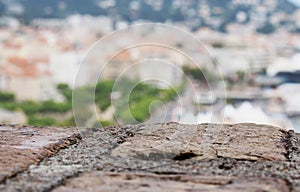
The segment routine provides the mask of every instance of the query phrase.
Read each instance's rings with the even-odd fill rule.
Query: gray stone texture
[[[300,134],[275,127],[263,125],[247,124],[225,125],[210,124],[192,125],[182,125],[175,123],[164,123],[166,124],[117,126],[101,128],[88,128],[84,129],[47,127],[43,128],[31,127],[25,127],[1,126],[0,165],[0,191],[153,191],[283,191],[300,191]]]

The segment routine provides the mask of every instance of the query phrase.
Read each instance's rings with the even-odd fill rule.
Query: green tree
[[[198,80],[202,82],[212,82],[216,80],[217,78],[217,76],[215,75],[210,71],[206,68],[199,68],[195,67],[183,66],[182,69],[185,74],[191,77],[196,80]]]
[[[257,28],[257,32],[265,34],[269,34],[273,33],[276,29],[274,25],[269,22],[267,22],[261,27]]]
[[[0,92],[0,102],[14,102],[15,100],[15,95],[12,93],[4,92]]]
[[[71,102],[72,100],[72,90],[69,86],[68,84],[60,83],[62,84],[58,84],[57,87],[58,91],[63,95],[64,95],[64,96],[68,102]]]
[[[33,101],[25,101],[23,102],[18,105],[27,115],[30,114],[38,113],[41,107],[42,106],[38,103]]]
[[[114,81],[110,80],[105,80],[107,81],[102,81],[98,83],[97,82],[95,93],[95,99],[100,109],[104,111],[105,110],[111,105],[111,95],[112,89],[114,85]]]
[[[38,126],[53,126],[57,125],[57,121],[55,119],[47,117],[38,117],[34,115],[29,115],[28,119],[28,123],[29,125]]]
[[[59,103],[52,100],[47,100],[49,101],[45,101],[40,104],[39,112],[57,112],[61,113],[69,111],[72,108],[71,103],[67,102],[68,103]]]

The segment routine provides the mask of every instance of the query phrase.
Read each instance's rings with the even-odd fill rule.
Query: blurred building
[[[1,67],[0,76],[0,85],[1,85],[0,89],[3,91],[11,92],[15,94],[17,100],[29,100],[40,101],[52,99],[59,101],[63,100],[62,96],[57,92],[55,85],[52,81],[50,71],[43,69],[43,63],[34,63],[20,57],[12,57],[8,59],[6,64]]]
[[[75,80],[78,68],[81,62],[84,57],[84,53],[76,51],[67,51],[69,52],[54,53],[50,55],[49,68],[49,70],[51,73],[54,84],[65,83],[72,87],[74,86],[74,80]],[[82,84],[84,83],[79,83]]]
[[[19,111],[14,112],[3,109],[0,109],[0,122],[6,124],[22,124],[26,123],[27,119],[26,115],[23,112]]]

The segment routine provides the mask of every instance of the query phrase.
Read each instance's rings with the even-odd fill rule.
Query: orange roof
[[[12,49],[19,49],[23,46],[19,43],[15,43],[7,41],[8,42],[4,42],[4,44],[3,44],[5,48]]]
[[[5,75],[13,77],[30,77],[49,76],[50,74],[50,72],[46,70],[47,71],[39,71],[36,64],[34,63],[32,63],[25,59],[20,57],[11,57],[8,59],[8,63],[2,67],[2,71]]]
[[[37,58],[34,58],[32,61],[35,63],[49,63],[49,57],[41,57]]]
[[[130,56],[131,58],[129,51],[125,51],[127,50],[123,51],[120,53],[114,56],[110,56],[109,58],[112,58],[112,61],[126,61],[130,60]]]

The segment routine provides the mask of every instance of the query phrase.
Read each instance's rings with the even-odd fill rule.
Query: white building
[[[270,66],[268,66],[267,70],[267,74],[271,76],[273,76],[277,74],[279,72],[293,72],[299,70],[300,70],[300,54],[296,54],[291,58],[280,57],[276,59],[275,60]]]
[[[31,63],[25,59],[17,57],[11,57],[8,61],[1,69],[0,74],[0,80],[1,90],[4,91],[11,92],[15,94],[17,100],[21,101],[26,100],[41,101],[48,100],[52,99],[58,101],[63,101],[63,97],[60,95],[56,89],[56,86],[51,79],[51,75],[48,70],[40,70],[44,67],[39,67],[39,65],[44,65],[46,64]]]
[[[50,72],[51,72],[54,83],[58,84],[61,83],[65,83],[72,87],[74,86],[74,81],[76,77],[77,71],[81,62],[84,57],[84,53],[73,51],[69,51],[71,52],[56,53],[51,55],[49,63],[50,67]]]
[[[0,123],[9,124],[22,124],[26,123],[27,119],[25,114],[24,113],[19,111],[15,112],[7,111],[9,110],[0,109]]]

